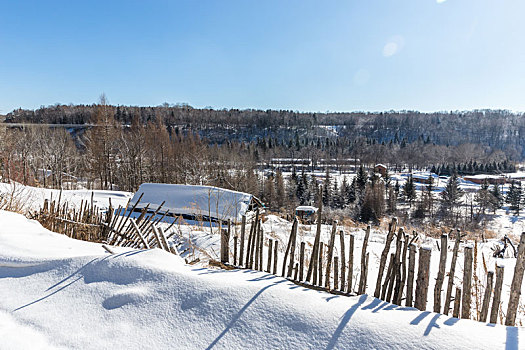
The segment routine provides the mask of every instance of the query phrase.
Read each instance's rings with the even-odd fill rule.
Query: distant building
[[[466,176],[462,179],[478,184],[483,184],[486,180],[489,184],[496,185],[505,184],[507,181],[505,177],[501,175],[492,175],[480,174],[478,175]]]
[[[295,215],[301,219],[302,220],[309,222],[314,222],[318,208],[311,206],[298,206],[295,211]]]
[[[386,177],[387,173],[388,170],[386,165],[382,164],[376,164],[374,167],[374,172],[381,174],[381,176]]]

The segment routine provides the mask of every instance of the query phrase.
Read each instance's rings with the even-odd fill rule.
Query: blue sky
[[[31,108],[58,103],[95,103],[102,92],[106,93],[110,103],[126,105],[158,105],[162,103],[188,103],[194,107],[284,109],[307,111],[373,111],[405,109],[427,111],[497,108],[525,111],[525,2],[516,0],[472,0],[282,1],[226,1],[189,0],[185,1],[0,1],[0,113],[4,114],[17,107]]]

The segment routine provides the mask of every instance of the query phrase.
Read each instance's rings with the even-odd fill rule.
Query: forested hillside
[[[219,144],[228,140],[253,141],[258,138],[271,136],[278,141],[287,143],[299,137],[335,137],[353,140],[363,138],[379,143],[411,143],[419,141],[438,145],[453,146],[464,144],[476,144],[488,151],[503,150],[511,160],[523,159],[525,155],[525,119],[523,113],[514,113],[504,110],[484,110],[424,113],[413,111],[394,111],[375,113],[362,112],[340,113],[307,113],[285,110],[197,109],[187,105],[164,105],[155,107],[107,106],[109,111],[116,122],[123,125],[130,125],[134,117],[142,124],[159,121],[169,127],[198,132],[200,136]],[[35,110],[14,110],[6,115],[6,122],[15,123],[72,124],[92,124],[96,115],[97,105],[57,105],[45,107]]]

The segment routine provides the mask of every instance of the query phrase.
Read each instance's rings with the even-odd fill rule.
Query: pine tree
[[[362,165],[361,165],[358,171],[356,179],[356,183],[357,189],[361,190],[359,191],[364,191],[366,185],[368,181],[368,176],[365,171]]]
[[[521,210],[522,192],[521,183],[519,183],[516,187],[514,183],[511,183],[511,186],[508,191],[506,200],[509,205],[509,209],[511,209],[514,213],[514,215],[518,215],[519,217],[520,208]]]
[[[331,206],[332,192],[332,188],[329,170],[327,166],[326,170],[323,187],[322,192],[322,197],[323,205],[327,207]]]
[[[463,193],[459,186],[457,174],[453,173],[451,177],[450,177],[444,190],[441,194],[443,202],[446,208],[451,209],[455,207]]]
[[[503,196],[497,184],[495,184],[490,192],[492,196],[492,199],[490,203],[490,206],[494,213],[495,213],[498,208],[499,210],[502,206],[503,200]]]
[[[414,184],[412,175],[410,175],[407,180],[403,188],[403,193],[405,197],[407,202],[409,203],[410,207],[412,206],[412,202],[416,199],[416,193],[415,186]]]
[[[490,204],[493,200],[493,196],[490,192],[489,189],[489,185],[487,180],[485,180],[481,186],[480,190],[475,194],[474,198],[480,207],[482,213],[484,214],[486,209],[490,206]]]

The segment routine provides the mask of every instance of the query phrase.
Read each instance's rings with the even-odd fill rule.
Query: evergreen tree
[[[331,206],[332,192],[332,188],[329,170],[327,166],[326,170],[322,192],[322,197],[323,205],[327,207]]]
[[[514,215],[519,215],[520,209],[521,209],[522,193],[521,183],[520,182],[517,186],[512,182],[508,192],[506,200],[509,205],[509,209],[513,210]]]
[[[366,185],[368,181],[368,176],[365,171],[362,165],[361,165],[358,171],[356,179],[356,186],[360,191],[364,191]]]
[[[455,207],[463,193],[459,186],[457,174],[453,173],[450,177],[444,190],[441,194],[443,202],[446,208],[451,209]]]
[[[412,202],[416,199],[416,193],[415,186],[414,184],[412,175],[410,175],[407,180],[403,188],[403,195],[404,195],[407,202],[409,203],[410,207],[412,206]]]
[[[474,198],[480,207],[482,213],[484,214],[486,209],[490,206],[490,204],[493,200],[493,196],[490,192],[489,189],[489,185],[487,180],[485,180],[481,186],[480,190],[475,194]]]
[[[497,184],[495,184],[490,192],[492,196],[492,199],[490,203],[490,206],[494,213],[495,213],[498,208],[499,210],[502,206],[503,200],[503,196]]]

